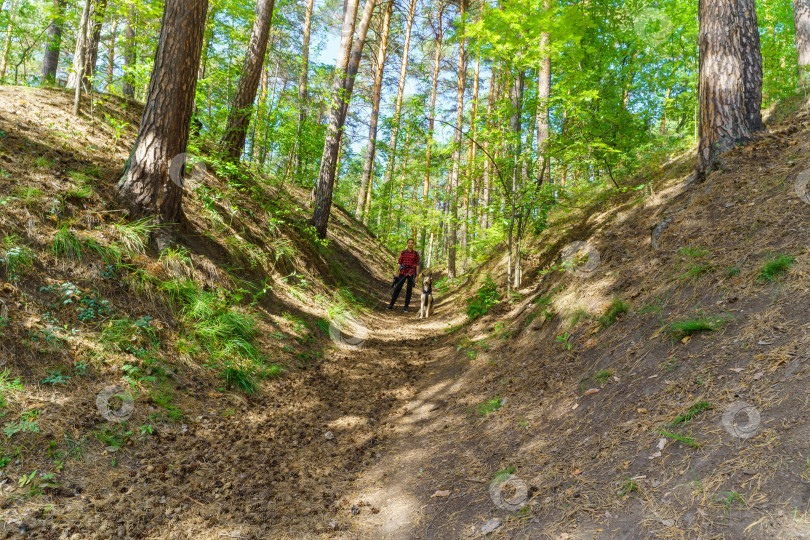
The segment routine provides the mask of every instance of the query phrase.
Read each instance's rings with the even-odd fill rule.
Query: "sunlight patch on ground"
[[[346,415],[328,423],[327,426],[331,429],[348,429],[360,426],[367,426],[368,422],[367,418],[354,415]]]

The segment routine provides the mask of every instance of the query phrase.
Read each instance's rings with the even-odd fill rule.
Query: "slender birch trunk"
[[[302,54],[302,62],[298,90],[298,102],[299,110],[298,123],[296,137],[295,178],[300,180],[303,164],[303,146],[302,141],[303,135],[303,131],[306,121],[309,103],[308,96],[308,85],[309,53],[312,17],[314,5],[314,0],[308,0],[305,15],[303,31]]]
[[[401,62],[394,116],[392,126],[389,148],[390,155],[383,184],[384,186],[391,181],[395,167],[397,152],[398,137],[401,119],[401,111],[404,93],[409,57],[410,42],[416,6],[416,0],[410,0],[409,9],[406,20],[406,31],[404,40],[402,61]],[[439,23],[441,26],[441,18]]]

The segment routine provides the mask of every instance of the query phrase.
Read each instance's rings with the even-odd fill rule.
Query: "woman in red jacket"
[[[420,258],[419,253],[414,250],[415,241],[412,239],[408,239],[407,244],[407,249],[402,251],[399,256],[397,264],[397,274],[395,274],[395,286],[391,301],[387,309],[392,310],[396,302],[404,284],[407,282],[404,311],[408,312],[413,289],[418,273]]]

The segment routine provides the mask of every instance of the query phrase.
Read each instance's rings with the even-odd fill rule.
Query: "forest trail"
[[[485,314],[471,319],[466,311],[492,275],[503,292],[503,258],[494,257],[477,269],[438,287],[435,315],[420,322],[415,293],[411,312],[386,311],[393,255],[341,208],[335,208],[328,245],[312,241],[295,210],[307,191],[245,190],[251,177],[192,176],[185,204],[190,223],[172,265],[154,251],[125,249],[120,238],[128,225],[116,216],[112,188],[126,154],[112,140],[112,127],[68,118],[64,92],[5,89],[0,90],[1,228],[7,244],[32,259],[0,285],[3,319],[0,361],[4,398],[0,537],[49,539],[288,539],[547,538],[558,540],[657,538],[810,538],[810,447],[808,433],[810,258],[810,200],[797,187],[809,171],[810,117],[805,101],[794,103],[755,142],[724,155],[724,167],[702,184],[690,183],[692,153],[664,165],[655,180],[640,179],[637,188],[587,200],[556,218],[529,249],[523,290],[496,300]],[[166,293],[194,278],[196,300],[212,302],[214,316],[242,316],[261,355],[256,369],[282,365],[283,373],[257,377],[255,394],[224,383],[214,348],[203,352],[198,320]],[[136,406],[128,424],[108,423],[98,409],[97,394],[112,383],[130,389]],[[578,276],[557,261],[572,241],[586,241],[600,254],[597,272]],[[742,403],[756,410],[753,437],[739,436],[735,412]],[[109,114],[138,115],[133,105],[111,99],[99,104]],[[328,327],[333,313],[355,314],[344,335]],[[104,260],[104,248],[122,251],[117,265]],[[240,212],[230,212],[216,194],[238,201]],[[653,248],[650,235],[662,223],[668,223]],[[276,223],[271,243],[264,242],[272,219]]]
[[[171,270],[153,254],[127,253],[117,273],[99,277],[106,263],[86,246],[115,245],[117,214],[108,212],[112,187],[126,155],[111,141],[133,137],[131,128],[117,134],[98,122],[91,127],[66,115],[69,96],[60,92],[5,88],[0,93],[4,175],[0,185],[4,210],[0,222],[6,241],[29,247],[33,262],[0,289],[5,324],[0,342],[0,373],[20,378],[31,390],[19,393],[3,378],[6,422],[34,410],[38,432],[6,434],[2,451],[4,459],[11,458],[14,446],[36,449],[6,460],[0,479],[3,515],[0,536],[7,538],[283,538],[332,537],[361,530],[364,513],[352,514],[358,477],[379,465],[380,444],[396,444],[401,439],[392,419],[425,387],[426,367],[441,359],[448,324],[458,325],[466,318],[454,297],[437,296],[436,315],[419,322],[417,289],[409,313],[388,310],[390,256],[341,211],[334,216],[332,246],[315,251],[286,223],[280,238],[297,246],[299,259],[281,258],[269,280],[270,292],[254,299],[259,346],[269,357],[283,361],[290,375],[263,381],[261,391],[251,395],[222,387],[211,367],[195,363],[178,343],[193,338],[193,327],[176,325],[177,313],[166,304],[156,284],[172,282],[172,271],[226,294],[235,286],[217,267],[236,263],[231,272],[269,251],[271,246],[248,244],[265,230],[264,211],[232,190],[229,194],[250,210],[251,219],[196,223],[197,215],[226,215],[217,199],[207,199],[208,211],[190,211],[191,229],[215,231],[207,236],[190,234],[183,238],[188,261]],[[324,298],[341,303],[334,284],[322,284],[320,277],[350,281],[355,292],[364,341],[360,347],[342,344],[340,334],[324,327]],[[147,314],[159,342],[147,363],[133,355],[130,346],[141,346],[138,331],[126,338],[125,351],[109,345],[111,322],[133,321]],[[121,384],[136,398],[129,424],[107,423],[97,409],[97,394],[111,384]],[[106,301],[104,319],[78,320],[72,302],[57,307],[51,289],[72,286],[72,296]],[[97,111],[136,122],[138,108],[114,98],[97,102]],[[82,258],[62,258],[50,250],[51,238],[68,230]],[[191,184],[197,194],[208,195],[207,187],[228,192],[214,175],[205,175],[205,185]],[[43,478],[41,485],[16,482],[22,473]],[[46,192],[62,205],[55,210],[42,202]],[[278,271],[288,272],[297,268],[297,281],[279,278]],[[58,482],[48,482],[46,472],[57,467]],[[142,277],[137,283],[126,276],[133,271]]]

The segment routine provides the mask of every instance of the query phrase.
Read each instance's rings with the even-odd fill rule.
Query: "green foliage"
[[[36,409],[32,409],[21,414],[20,419],[16,422],[7,422],[4,427],[4,433],[8,438],[18,433],[35,433],[39,432],[39,427],[37,423],[37,417],[40,412]]]
[[[60,384],[66,384],[71,377],[63,374],[61,367],[56,369],[48,370],[48,375],[42,382],[42,384],[49,384],[53,386]]]
[[[500,296],[498,292],[496,283],[488,276],[474,297],[468,300],[467,314],[469,318],[473,320],[486,314],[488,310],[500,300]]]
[[[562,348],[565,350],[572,350],[573,345],[570,341],[570,335],[567,331],[564,334],[555,336],[555,341],[561,344]]]
[[[782,254],[780,255],[775,255],[767,260],[762,267],[758,278],[760,282],[770,282],[775,280],[780,276],[788,271],[792,267],[795,262],[795,257]]]

